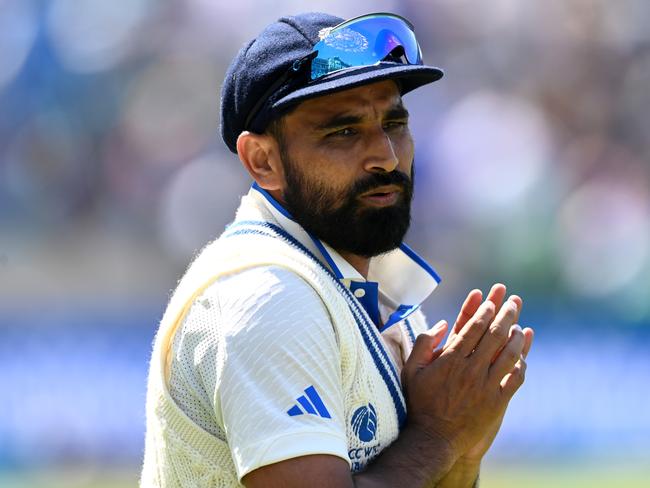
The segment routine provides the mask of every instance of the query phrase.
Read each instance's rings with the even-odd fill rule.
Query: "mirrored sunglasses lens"
[[[378,60],[384,59],[389,54],[398,46],[402,47],[409,64],[421,64],[419,47],[413,31],[405,22],[397,18],[385,17],[379,17],[371,20],[375,24],[372,29],[375,33],[374,48]]]
[[[404,55],[409,64],[421,64],[419,48],[414,33],[404,21],[393,17],[380,16],[361,19],[333,30],[322,40],[314,46],[314,50],[318,51],[318,55],[312,61],[311,79],[314,80],[327,74],[350,67],[356,67],[372,65],[382,60],[394,52],[399,56]]]

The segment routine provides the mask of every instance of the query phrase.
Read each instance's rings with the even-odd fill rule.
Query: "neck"
[[[367,279],[369,268],[370,258],[365,257],[350,253],[342,252],[337,250],[338,253],[351,265],[366,279]]]

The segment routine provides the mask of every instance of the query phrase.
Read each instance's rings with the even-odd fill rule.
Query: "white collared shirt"
[[[266,191],[254,183],[251,188],[249,195],[269,210],[284,229],[322,261],[345,286],[351,289],[371,318],[380,329],[382,337],[399,372],[402,367],[414,339],[412,331],[404,320],[412,313],[419,308],[422,302],[430,295],[440,282],[439,276],[426,262],[404,243],[394,250],[371,259],[367,280],[335,250],[301,227],[283,207]],[[374,292],[378,297],[374,300],[370,297]]]
[[[168,383],[171,396],[184,413],[200,427],[228,443],[239,478],[260,467],[284,459],[313,454],[331,454],[347,460],[354,471],[362,469],[363,461],[350,453],[345,403],[341,383],[340,351],[327,310],[317,293],[295,273],[279,266],[260,266],[221,277],[197,297],[173,339]],[[351,290],[371,318],[375,306],[383,342],[399,374],[416,338],[407,318],[436,286],[439,280],[435,272],[405,245],[370,261],[369,280],[364,279],[339,253],[309,234],[268,194],[254,185],[248,196],[269,210],[283,229],[304,246],[325,265]],[[218,357],[225,366],[217,369]]]

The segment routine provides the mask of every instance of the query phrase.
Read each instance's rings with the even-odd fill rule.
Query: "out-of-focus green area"
[[[0,477],[0,486],[94,486],[133,486],[143,449],[145,382],[152,338],[172,288],[198,248],[221,232],[250,183],[235,155],[229,153],[218,136],[219,89],[229,62],[243,44],[278,17],[309,7],[348,18],[372,11],[393,11],[413,20],[425,61],[446,70],[443,80],[404,96],[416,145],[416,190],[412,227],[406,241],[435,267],[444,281],[423,307],[431,321],[453,320],[468,290],[501,281],[525,300],[521,323],[536,328],[536,340],[528,360],[527,382],[514,399],[490,455],[483,486],[638,486],[650,453],[650,348],[650,3],[644,0],[494,0],[381,0],[335,1],[241,0],[232,3],[209,0],[0,0],[0,472],[19,473],[14,481]]]
[[[617,465],[610,466],[604,465],[546,465],[541,463],[535,466],[490,466],[484,469],[480,484],[481,488],[607,488],[615,486],[622,488],[643,488],[647,486],[650,473],[650,468],[643,468],[636,465],[623,466]]]
[[[0,485],[4,488],[124,488],[137,486],[139,473],[135,471],[107,471],[83,470],[60,470],[44,471],[18,474],[0,473]]]
[[[480,484],[481,488],[608,488],[614,486],[622,488],[647,488],[650,475],[650,468],[641,468],[637,466],[604,466],[600,465],[568,466],[547,465],[535,466],[516,466],[497,465],[484,468]],[[138,473],[133,472],[54,471],[23,475],[0,475],[0,485],[4,488],[128,488],[137,486]]]

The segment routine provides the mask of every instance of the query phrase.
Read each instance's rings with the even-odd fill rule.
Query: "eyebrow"
[[[361,122],[363,118],[357,115],[351,115],[341,114],[327,120],[323,123],[316,126],[316,130],[322,131],[334,129],[349,125],[353,125],[357,124]]]
[[[409,119],[409,113],[407,109],[400,103],[400,104],[390,109],[386,114],[385,118],[390,120],[399,119]]]
[[[338,114],[322,123],[315,126],[315,130],[322,131],[330,130],[350,125],[354,125],[362,122],[363,118],[362,116],[350,114]],[[388,110],[385,114],[384,119],[392,120],[401,119],[408,119],[409,113],[407,109],[400,103],[399,103]]]

